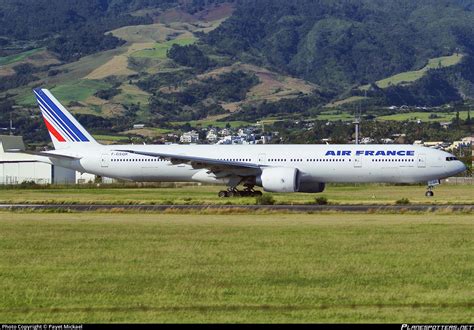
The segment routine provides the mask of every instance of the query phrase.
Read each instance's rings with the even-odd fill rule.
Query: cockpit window
[[[446,157],[446,161],[455,161],[458,159],[455,157]]]

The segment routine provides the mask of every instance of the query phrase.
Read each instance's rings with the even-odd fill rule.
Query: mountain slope
[[[222,53],[249,59],[257,63],[267,64],[326,87],[341,91],[355,84],[375,81],[400,72],[421,69],[430,58],[453,54],[456,50],[469,54],[474,54],[474,15],[472,2],[456,0],[393,0],[321,1],[309,1],[263,0],[257,1],[241,0],[233,16],[205,38],[206,42]]]

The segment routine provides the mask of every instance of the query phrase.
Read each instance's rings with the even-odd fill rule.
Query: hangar
[[[32,181],[38,184],[72,184],[76,183],[76,171],[39,162],[35,158],[35,156],[21,153],[6,153],[5,150],[25,150],[25,146],[21,136],[12,136],[0,135],[0,185],[14,185]]]

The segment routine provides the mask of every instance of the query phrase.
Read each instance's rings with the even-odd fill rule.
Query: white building
[[[215,143],[217,141],[218,137],[215,130],[213,129],[212,129],[208,131],[206,136],[206,140],[211,143]]]
[[[199,140],[199,135],[195,130],[188,132],[182,134],[180,138],[180,143],[197,143]]]
[[[96,176],[93,174],[87,173],[83,173],[77,172],[76,175],[76,183],[79,184],[87,184],[94,183],[96,179]]]
[[[219,131],[219,135],[222,136],[227,136],[232,135],[232,131],[231,130],[227,128],[223,128],[223,129]]]
[[[22,153],[6,153],[5,150],[26,150],[21,136],[4,136],[0,135],[0,184],[19,184],[23,182],[32,181],[38,184],[48,184],[52,183],[63,184],[74,184],[76,181],[76,173],[72,170],[43,163],[37,161],[34,155],[30,155]]]

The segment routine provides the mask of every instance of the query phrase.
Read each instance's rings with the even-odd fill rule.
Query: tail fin
[[[63,149],[86,144],[98,144],[95,140],[84,128],[59,102],[47,89],[35,89],[34,92],[44,120],[54,145],[55,149]]]

